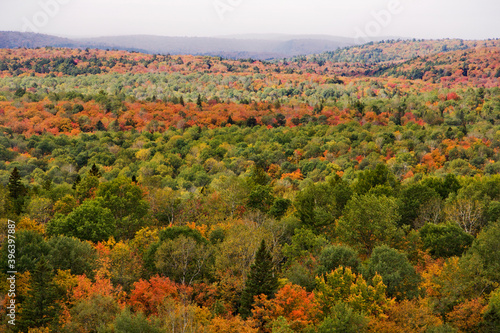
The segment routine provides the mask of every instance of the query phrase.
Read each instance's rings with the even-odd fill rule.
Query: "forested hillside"
[[[388,41],[347,48],[329,53],[266,62],[252,59],[229,60],[218,57],[157,55],[90,49],[0,49],[0,232],[1,249],[0,298],[8,305],[10,252],[9,220],[16,221],[16,326],[7,325],[8,315],[2,305],[0,324],[15,332],[498,332],[500,325],[500,41],[438,41]]]

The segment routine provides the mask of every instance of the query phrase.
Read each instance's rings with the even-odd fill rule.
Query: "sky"
[[[29,31],[67,37],[89,37],[118,35],[145,34],[169,36],[209,36],[280,33],[287,34],[318,34],[349,37],[367,37],[444,38],[483,39],[500,37],[500,0],[330,0],[125,0],[0,0],[0,31]]]

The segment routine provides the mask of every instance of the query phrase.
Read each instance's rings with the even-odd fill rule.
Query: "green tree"
[[[487,308],[483,316],[483,323],[481,328],[481,332],[487,333],[500,332],[500,288],[498,288],[493,292],[491,293],[489,303]]]
[[[88,173],[89,176],[92,177],[100,178],[102,175],[100,171],[96,165],[95,163],[94,163]]]
[[[415,221],[419,214],[420,209],[423,205],[427,205],[431,201],[440,198],[439,194],[431,188],[422,184],[418,183],[409,185],[403,188],[399,196],[399,211],[400,217],[399,226],[408,225],[416,228]]]
[[[109,182],[101,183],[98,188],[96,196],[103,199],[102,202],[104,207],[110,210],[117,224],[117,235],[121,238],[133,238],[136,232],[147,224],[145,217],[148,211],[148,205],[145,199],[142,191],[140,187],[132,183],[131,180],[124,177],[119,177]]]
[[[57,287],[53,284],[52,279],[54,275],[53,270],[45,256],[39,257],[39,259],[31,276],[31,281],[30,290],[24,303],[23,310],[19,324],[20,331],[27,332],[27,328],[33,328],[47,326],[53,323],[57,323],[57,320],[59,308],[56,301],[57,299]]]
[[[342,303],[338,303],[333,307],[332,314],[324,319],[318,328],[317,333],[334,333],[338,332],[347,333],[355,333],[364,332],[368,324],[369,320],[361,313],[354,311],[348,304]]]
[[[159,333],[163,332],[158,324],[151,321],[146,318],[141,312],[134,314],[127,308],[126,308],[117,316],[114,322],[114,332],[119,333]]]
[[[12,172],[9,178],[8,188],[9,192],[9,196],[11,200],[14,213],[17,215],[21,214],[23,208],[24,202],[24,198],[26,194],[26,190],[25,186],[21,183],[21,177],[16,166]]]
[[[48,255],[50,248],[49,246],[41,234],[33,230],[20,230],[16,232],[16,269],[18,272],[33,271],[39,258]],[[2,251],[2,264],[7,266],[8,260],[8,247],[7,249],[8,242],[3,242]],[[6,267],[5,266],[5,270],[11,270]]]
[[[321,228],[334,225],[336,218],[340,217],[346,204],[352,196],[352,192],[348,184],[337,176],[337,177],[330,179],[326,182],[316,184],[312,184],[297,194],[294,205],[297,210],[298,216],[304,225],[312,228],[318,232]]]
[[[59,214],[47,224],[47,232],[52,235],[63,235],[78,238],[82,240],[89,240],[94,242],[106,240],[115,233],[116,223],[112,213],[110,209],[103,207],[103,199],[85,200],[83,204],[74,209],[71,213],[66,216]]]
[[[87,276],[92,276],[92,272],[96,268],[97,254],[93,246],[89,243],[80,241],[79,239],[65,236],[56,236],[48,240],[47,244],[50,249],[47,257],[54,269],[65,270],[71,270],[72,275],[80,275],[84,274]]]
[[[365,267],[363,276],[372,279],[377,273],[381,276],[384,283],[387,287],[387,294],[390,298],[394,297],[398,300],[407,299],[411,299],[419,296],[419,290],[418,286],[420,282],[420,277],[405,255],[387,246],[383,245],[375,248]]]
[[[241,298],[240,314],[245,318],[251,314],[251,309],[254,302],[254,297],[263,294],[271,298],[273,297],[278,288],[278,280],[273,268],[272,259],[271,255],[267,248],[264,240],[262,240],[261,244],[256,254],[255,261],[251,266]]]
[[[334,270],[341,266],[351,268],[354,273],[358,273],[361,263],[358,257],[358,253],[350,247],[345,245],[331,245],[323,248],[320,254],[318,259],[319,263],[318,272],[322,274],[333,271]]]
[[[365,254],[370,255],[375,246],[390,242],[396,234],[397,230],[396,222],[399,217],[397,213],[397,205],[395,199],[382,196],[377,196],[369,194],[363,196],[355,195],[347,204],[344,212],[344,216],[339,219],[337,223],[337,233],[342,240],[353,247],[358,249]]]
[[[395,177],[388,167],[384,164],[380,163],[381,164],[377,164],[375,168],[367,170],[359,174],[357,181],[353,186],[356,193],[359,194],[364,194],[369,193],[370,189],[374,188],[378,186],[387,186],[394,189],[399,185]]]
[[[436,257],[442,257],[446,258],[454,256],[460,256],[469,248],[475,238],[462,230],[458,225],[449,223],[437,224],[428,223],[418,231],[422,240],[424,248],[430,250],[430,254]]]

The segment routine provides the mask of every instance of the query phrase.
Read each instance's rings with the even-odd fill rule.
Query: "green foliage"
[[[70,270],[72,274],[77,275],[85,274],[87,276],[92,276],[97,264],[97,254],[95,249],[87,242],[83,242],[78,239],[65,236],[57,236],[49,239],[47,242],[49,249],[48,257],[49,261],[54,268],[54,269],[65,270]]]
[[[414,267],[410,263],[405,255],[395,250],[384,245],[375,248],[368,261],[366,262],[363,275],[369,278],[373,278],[377,273],[381,276],[384,283],[387,287],[387,294],[390,298],[394,297],[398,300],[407,299],[412,299],[418,297],[420,293],[419,289],[420,277],[416,272]]]
[[[401,217],[399,224],[400,226],[407,225],[415,227],[415,221],[419,214],[421,207],[425,205],[428,205],[430,201],[435,200],[439,198],[439,194],[433,189],[420,183],[416,183],[405,187],[402,189],[399,198],[399,213]]]
[[[26,190],[25,186],[21,183],[21,177],[18,168],[15,166],[9,178],[8,188],[13,207],[13,211],[17,216],[22,212],[24,203],[24,197],[26,194]]]
[[[66,216],[59,214],[47,224],[47,232],[51,235],[64,235],[70,237],[75,237],[83,240],[87,240],[95,242],[99,241],[106,240],[115,233],[116,223],[111,210],[104,207],[103,199],[85,200],[83,204],[74,209],[71,213]]]
[[[472,245],[460,261],[461,269],[464,270],[469,278],[468,283],[471,283],[472,292],[476,292],[492,291],[500,282],[500,223],[497,222],[482,230],[472,244]]]
[[[273,204],[269,210],[269,215],[277,219],[281,219],[283,216],[287,211],[292,204],[291,200],[279,198],[275,200]]]
[[[310,255],[317,256],[321,250],[321,248],[327,244],[327,240],[321,235],[314,234],[312,230],[304,228],[294,230],[295,234],[292,236],[291,243],[283,245],[283,254],[290,259],[295,258],[302,258]]]
[[[362,314],[353,310],[348,304],[342,303],[337,303],[333,308],[331,312],[331,316],[326,317],[320,325],[317,330],[318,333],[334,333],[338,332],[347,333],[356,333],[365,331],[369,320]]]
[[[334,224],[336,218],[340,217],[346,204],[352,196],[352,192],[346,182],[336,177],[327,182],[312,184],[297,194],[294,205],[297,210],[298,217],[302,220],[303,225],[319,231],[321,228],[331,226]]]
[[[500,288],[498,288],[493,292],[491,293],[489,302],[486,310],[483,315],[484,322],[481,328],[481,332],[485,332],[491,333],[500,331]]]
[[[352,199],[346,205],[343,216],[337,221],[337,233],[342,240],[353,247],[358,249],[361,253],[370,255],[375,246],[388,243],[395,235],[397,231],[396,222],[399,217],[396,210],[397,206],[395,199],[383,196],[367,195],[362,196],[354,195]]]
[[[159,333],[163,332],[160,326],[155,323],[150,322],[141,312],[134,314],[127,308],[122,310],[116,318],[114,322],[114,328],[116,333]]]
[[[47,256],[50,251],[50,247],[45,241],[40,233],[32,230],[21,230],[16,233],[16,251],[15,255],[16,265],[16,271],[20,272],[31,271],[36,267],[36,264],[41,257]],[[12,270],[7,267],[8,254],[7,249],[8,242],[4,242],[2,248],[2,260],[3,268],[7,271]]]
[[[354,186],[355,192],[358,194],[365,194],[373,188],[377,186],[388,186],[394,189],[399,185],[395,177],[390,170],[385,164],[377,164],[374,169],[369,169],[359,174],[357,183]]]
[[[119,177],[109,182],[101,183],[97,190],[96,196],[102,198],[102,206],[110,210],[116,222],[117,228],[117,236],[120,238],[132,238],[137,231],[146,225],[145,216],[148,210],[148,204],[143,198],[143,193],[139,186],[132,183],[130,179]]]
[[[358,253],[349,246],[341,245],[331,245],[323,248],[318,258],[319,264],[318,273],[323,274],[334,270],[341,266],[351,268],[354,273],[358,273],[361,263],[358,257]]]
[[[460,256],[469,248],[473,241],[474,237],[464,232],[458,225],[449,223],[437,224],[428,223],[419,230],[420,235],[425,249],[428,249],[433,256],[446,258],[454,256]]]
[[[98,332],[106,330],[115,319],[116,315],[121,311],[116,301],[110,296],[105,296],[97,294],[90,298],[79,301],[71,310],[72,321],[66,327],[73,332],[78,331],[79,328],[84,327],[91,332]]]
[[[255,261],[250,268],[245,287],[241,296],[241,305],[239,311],[241,315],[245,318],[249,316],[254,301],[254,297],[263,294],[271,298],[273,297],[278,288],[278,279],[273,267],[271,254],[267,248],[264,240],[263,239],[255,257]]]
[[[38,327],[42,327],[57,323],[58,314],[59,310],[59,306],[56,302],[58,296],[56,286],[53,284],[52,279],[54,275],[53,270],[45,256],[42,256],[36,259],[38,259],[31,276],[31,287],[27,297],[24,303],[23,312],[21,318],[18,324],[21,331],[27,331],[28,327],[33,328]]]

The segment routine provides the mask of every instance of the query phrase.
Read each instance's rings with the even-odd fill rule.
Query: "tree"
[[[103,207],[103,199],[85,200],[83,204],[74,209],[71,213],[66,216],[58,213],[55,218],[47,224],[47,232],[52,235],[64,235],[78,238],[82,240],[89,240],[94,242],[106,240],[115,233],[116,226],[114,218],[110,209]]]
[[[431,188],[422,184],[418,183],[416,184],[412,184],[403,188],[399,196],[399,213],[401,217],[399,224],[402,225],[408,225],[417,228],[415,221],[419,215],[420,210],[422,206],[427,205],[432,201],[439,198],[439,194]]]
[[[191,285],[197,279],[201,279],[206,271],[207,264],[211,255],[211,249],[205,244],[197,242],[194,238],[181,235],[173,239],[162,242],[155,254],[156,262],[156,268],[164,275],[184,285]]]
[[[454,201],[449,204],[445,209],[447,216],[450,221],[455,223],[462,228],[465,232],[474,236],[479,232],[482,227],[484,222],[483,217],[483,211],[481,203],[477,200],[473,200],[468,198],[462,198]]]
[[[21,177],[16,166],[12,172],[10,176],[8,185],[9,195],[12,201],[14,213],[18,215],[21,213],[24,203],[24,197],[26,194],[26,190],[25,186],[21,183]]]
[[[337,303],[333,308],[331,315],[325,318],[318,328],[317,333],[329,333],[334,332],[353,333],[364,332],[366,328],[368,323],[368,319],[361,313],[354,311],[350,305],[343,303]]]
[[[493,292],[491,293],[489,302],[485,312],[484,311],[483,318],[484,322],[481,328],[481,332],[488,333],[498,332],[500,329],[500,288],[498,288]]]
[[[317,231],[333,225],[336,218],[340,217],[341,213],[352,194],[350,187],[344,181],[336,177],[327,182],[311,185],[299,192],[294,203],[298,216],[304,225],[312,228]]]
[[[240,314],[245,318],[251,314],[251,309],[254,302],[254,297],[263,294],[272,299],[278,287],[278,280],[273,268],[271,255],[268,250],[264,240],[262,240],[261,244],[256,254],[255,261],[252,265],[241,297],[241,301]]]
[[[163,332],[160,327],[159,323],[152,322],[147,319],[142,313],[137,313],[135,314],[131,313],[130,309],[126,308],[117,316],[114,322],[114,331],[117,333],[159,333]]]
[[[354,273],[358,273],[361,263],[358,257],[358,253],[349,246],[341,245],[331,245],[323,248],[319,256],[318,260],[320,265],[318,270],[320,274],[327,273],[333,271],[339,267],[348,267],[352,269]]]
[[[21,319],[20,323],[19,323],[22,331],[27,331],[27,327],[32,328],[46,326],[52,323],[57,323],[58,310],[59,310],[56,300],[57,300],[57,290],[52,281],[53,275],[53,269],[50,265],[46,257],[42,255],[39,259],[32,274],[31,287],[27,299],[25,300]]]
[[[40,257],[47,256],[50,250],[49,246],[41,234],[33,230],[20,230],[16,232],[16,252],[15,256],[16,262],[16,269],[18,272],[33,271]],[[8,262],[8,249],[7,245],[10,244],[5,240],[2,247],[2,268],[5,268],[5,271],[10,270],[6,266]]]
[[[327,317],[334,314],[336,304],[343,303],[348,305],[355,311],[359,313],[363,312],[377,317],[385,311],[391,303],[391,300],[387,299],[385,294],[386,288],[380,275],[376,274],[369,285],[361,274],[355,275],[350,268],[339,267],[335,270],[323,276],[316,278],[317,284],[315,291],[315,296],[318,302],[323,315]]]
[[[88,242],[83,242],[78,239],[65,236],[58,236],[50,238],[47,243],[50,250],[47,257],[54,269],[65,270],[70,270],[73,275],[81,275],[92,276],[97,263],[97,254],[95,248]]]
[[[100,178],[102,175],[100,171],[97,167],[95,163],[94,163],[88,173],[89,176],[93,177]]]
[[[398,300],[415,298],[419,296],[419,290],[420,276],[416,273],[415,269],[410,263],[405,255],[387,246],[383,245],[375,248],[369,260],[367,261],[364,274],[367,278],[372,278],[379,273],[384,283],[387,287],[387,294],[390,298],[394,297]]]
[[[199,110],[201,111],[203,106],[202,103],[201,95],[199,94],[198,93],[197,101],[196,103]]]
[[[318,313],[317,305],[313,293],[308,292],[302,287],[289,283],[278,290],[274,299],[270,300],[264,295],[260,295],[257,300],[253,312],[253,319],[258,321],[260,327],[264,327],[281,317],[286,319],[288,326],[295,332],[299,332],[311,325],[317,323]]]
[[[116,300],[112,296],[106,295],[95,294],[90,297],[78,301],[70,311],[71,315],[71,322],[66,325],[66,329],[69,331],[76,332],[83,328],[85,332],[100,332],[105,331],[114,320],[116,316],[120,311],[119,305],[118,305]]]
[[[97,191],[96,196],[102,198],[103,207],[109,209],[113,215],[117,225],[118,236],[121,238],[132,238],[138,230],[146,225],[144,218],[148,210],[148,205],[144,197],[143,193],[140,187],[134,184],[128,179],[124,177],[119,177],[111,181],[100,184]]]
[[[471,245],[474,239],[471,235],[462,230],[458,225],[449,223],[437,224],[428,223],[419,230],[420,238],[421,238],[425,249],[430,250],[430,254],[436,257],[442,257],[446,258],[454,256],[461,256]]]
[[[388,242],[393,238],[397,230],[396,223],[398,219],[398,215],[396,211],[397,207],[395,199],[382,196],[377,196],[369,194],[363,196],[355,195],[347,204],[344,211],[344,216],[337,221],[337,233],[341,239],[353,247],[358,248],[364,254],[370,255],[374,247]]]
[[[391,188],[396,188],[398,185],[396,178],[385,164],[377,164],[375,168],[367,170],[359,174],[357,181],[358,182],[354,184],[354,188],[357,194],[363,194],[367,193],[371,189],[377,186],[388,186]]]

